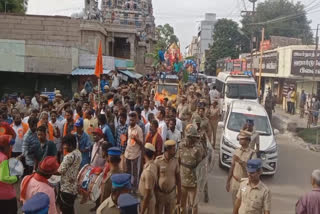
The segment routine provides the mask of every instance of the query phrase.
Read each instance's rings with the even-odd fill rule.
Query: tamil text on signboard
[[[316,75],[320,75],[320,53],[317,54],[317,59],[315,62],[315,52],[312,50],[297,50],[292,52],[292,63],[291,74],[296,75],[309,76]],[[316,65],[315,67],[315,63],[316,61]]]
[[[275,51],[271,51],[273,52],[268,52],[263,54],[262,69],[262,73],[278,73],[278,53]],[[255,54],[253,57],[253,62],[252,67],[257,71],[259,68],[259,58],[260,58],[258,54]],[[252,70],[251,67],[251,57],[249,56],[245,58],[247,58],[247,68],[248,70]]]

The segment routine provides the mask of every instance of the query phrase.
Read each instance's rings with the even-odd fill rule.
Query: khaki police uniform
[[[110,197],[109,197],[104,201],[103,202],[98,208],[96,212],[96,214],[120,214],[120,210],[117,207],[117,206],[112,199],[111,195]]]
[[[232,185],[230,187],[232,194],[232,199],[234,205],[234,203],[240,186],[240,182],[242,178],[246,178],[247,176],[247,170],[237,162],[235,162],[234,171],[233,169],[233,174],[230,185]],[[249,148],[245,149],[241,148],[239,148],[235,150],[234,155],[238,156],[239,157],[241,161],[248,162],[248,160],[249,160],[256,157],[255,152],[255,151]]]
[[[115,174],[123,173],[121,169],[119,168],[115,169],[113,169],[108,172],[105,180],[102,181],[101,186],[101,190],[100,203],[101,203],[109,197],[110,197],[112,190],[112,184],[111,177],[114,173]]]
[[[271,195],[270,191],[266,185],[260,181],[256,186],[252,187],[249,183],[248,177],[244,179],[242,179],[240,184],[240,188],[237,194],[237,198],[242,201],[239,209],[238,214],[264,214],[265,211],[271,211]]]
[[[161,214],[165,211],[164,213],[167,214],[173,214],[175,209],[176,201],[176,176],[179,175],[180,171],[178,160],[175,158],[169,159],[171,160],[166,160],[165,156],[161,155],[156,158],[155,163],[157,167],[159,177],[158,180],[158,186],[156,189],[156,196],[157,200],[156,209],[156,213]]]
[[[145,213],[148,214],[155,214],[155,211],[156,199],[154,190],[157,182],[158,174],[157,166],[155,165],[154,161],[147,162],[144,166],[143,172],[142,172],[139,185],[139,191],[143,198],[144,198],[146,194],[146,190],[151,190],[151,199],[150,199],[148,207]]]
[[[190,207],[192,208],[192,214],[198,214],[197,193],[197,181],[196,168],[201,161],[203,156],[201,147],[199,144],[191,147],[187,147],[185,139],[179,145],[178,155],[180,162],[180,171],[182,187],[181,204],[182,214],[187,214],[187,199],[189,198]]]

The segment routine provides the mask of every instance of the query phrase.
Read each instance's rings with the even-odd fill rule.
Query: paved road
[[[271,189],[272,195],[272,213],[279,214],[290,214],[294,213],[295,203],[302,194],[311,189],[310,182],[310,176],[313,169],[319,168],[320,154],[305,150],[293,143],[285,134],[282,134],[277,137],[277,141],[279,146],[279,165],[277,173],[272,177],[263,177],[263,182]],[[213,213],[218,214],[228,214],[232,212],[231,196],[225,190],[226,177],[228,172],[219,168],[216,161],[215,169],[209,178],[209,185],[210,201],[209,205],[201,204],[200,213],[205,214]]]
[[[279,145],[279,165],[278,172],[272,177],[263,177],[263,180],[271,190],[272,194],[272,213],[279,214],[290,214],[294,213],[295,204],[299,197],[305,192],[310,190],[310,177],[312,170],[319,167],[320,154],[304,150],[297,145],[292,143],[292,142],[286,135],[282,134],[277,137],[277,141]],[[218,157],[216,154],[216,164],[213,172],[209,177],[209,191],[210,203],[208,204],[201,203],[199,211],[200,214],[228,214],[232,213],[231,195],[225,191],[225,185],[228,171],[218,168]],[[89,213],[89,207],[93,207],[93,204],[89,205],[78,205],[77,208],[78,214],[82,214]]]

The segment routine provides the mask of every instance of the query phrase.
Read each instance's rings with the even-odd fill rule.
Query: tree
[[[23,13],[23,15],[26,11],[26,8],[28,0],[0,0],[0,12],[5,13],[3,12],[12,13]]]
[[[310,26],[310,22],[307,18],[307,13],[303,4],[299,1],[295,4],[290,1],[286,0],[280,0],[276,1],[269,0],[259,3],[257,7],[256,14],[254,18],[254,23],[259,23],[259,25],[252,24],[253,20],[252,17],[248,16],[244,17],[241,21],[243,27],[242,30],[249,38],[252,31],[256,34],[260,36],[257,32],[260,32],[263,25],[265,28],[265,38],[268,39],[272,36],[281,36],[297,38],[301,38],[304,44],[310,44],[313,40],[313,35]]]
[[[159,25],[158,27],[157,25],[156,32],[158,39],[157,44],[158,48],[166,49],[173,43],[178,43],[179,41],[178,37],[174,34],[174,28],[168,24],[163,25],[165,26]]]
[[[172,43],[177,43],[178,45],[179,40],[177,36],[174,33],[174,28],[168,24],[164,24],[166,25],[160,25],[156,27],[156,32],[157,42],[152,53],[148,53],[146,56],[153,59],[153,67],[158,67],[159,63],[160,65],[159,56],[159,51],[161,50],[165,51]]]
[[[239,54],[243,48],[244,44],[244,36],[240,34],[238,24],[232,20],[228,19],[219,19],[215,25],[213,36],[213,43],[210,47],[209,52],[206,58],[205,69],[207,73],[211,74],[215,74],[216,68],[216,64],[217,60],[225,57],[238,58]]]

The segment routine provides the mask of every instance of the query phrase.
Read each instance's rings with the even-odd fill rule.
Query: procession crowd
[[[47,96],[37,93],[32,97],[23,96],[23,94],[12,94],[1,101],[0,116],[0,211],[9,214],[16,214],[18,209],[18,201],[23,203],[22,211],[26,213],[72,214],[77,196],[84,204],[89,200],[96,202],[91,211],[98,214],[129,213],[167,214],[174,213],[198,213],[199,192],[203,192],[205,202],[209,201],[207,181],[201,191],[196,169],[203,160],[212,158],[212,151],[215,147],[218,122],[221,118],[219,104],[219,92],[213,87],[210,91],[208,86],[200,82],[181,86],[176,100],[163,99],[159,102],[155,99],[157,81],[139,81],[129,84],[121,84],[116,72],[109,83],[104,77],[97,88],[89,78],[80,93],[75,93],[72,99],[65,98],[59,90],[55,90],[55,99],[50,102]],[[231,192],[234,205],[234,214],[257,213],[269,214],[271,210],[271,192],[260,180],[262,169],[262,163],[254,149],[249,146],[255,133],[253,121],[246,121],[238,137],[241,147],[236,150],[232,160],[232,165],[226,184],[226,191]],[[15,166],[9,166],[10,158],[15,158],[23,163],[24,169],[20,186],[15,185],[20,177],[10,173]],[[313,177],[320,177],[319,171]],[[303,201],[299,206],[303,209]]]

